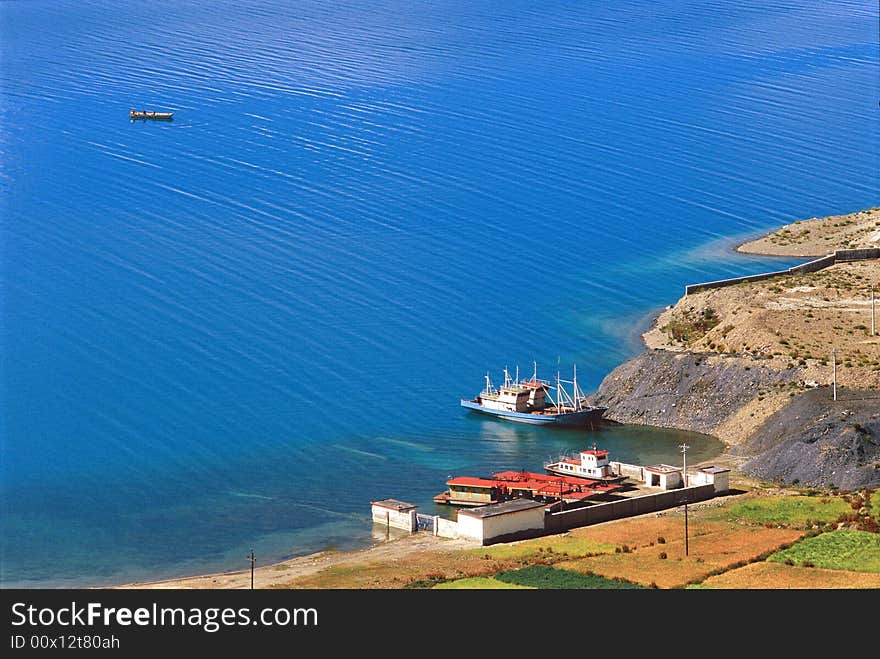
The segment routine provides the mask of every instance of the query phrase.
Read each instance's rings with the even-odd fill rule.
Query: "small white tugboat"
[[[609,462],[609,451],[598,449],[595,442],[593,448],[580,451],[577,458],[561,457],[558,461],[543,465],[548,472],[565,476],[581,478],[609,483],[623,480],[627,477],[613,472]]]

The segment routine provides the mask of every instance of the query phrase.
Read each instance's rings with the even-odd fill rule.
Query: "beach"
[[[414,556],[429,551],[448,551],[479,546],[472,542],[458,539],[439,538],[425,532],[398,537],[361,550],[345,552],[323,551],[266,566],[257,567],[254,571],[254,588],[273,588],[329,569],[350,566],[368,566],[372,564],[396,565],[409,560]],[[245,570],[150,582],[121,585],[117,588],[152,589],[212,589],[216,588],[239,589],[250,588],[250,570]]]

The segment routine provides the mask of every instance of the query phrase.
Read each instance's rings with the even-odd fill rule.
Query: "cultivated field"
[[[702,582],[701,587],[727,589],[867,589],[880,588],[880,574],[851,571],[791,566],[774,562],[757,562],[709,578]]]
[[[803,536],[803,530],[747,526],[740,523],[713,520],[691,519],[689,525],[689,553],[685,555],[683,518],[676,515],[662,518],[644,518],[620,528],[616,533],[629,551],[557,563],[556,567],[583,572],[590,572],[611,578],[625,578],[647,586],[654,585],[661,588],[683,587],[690,582],[702,580],[714,572],[724,570],[755,559],[789,544]],[[590,529],[588,533],[600,532],[599,527]]]

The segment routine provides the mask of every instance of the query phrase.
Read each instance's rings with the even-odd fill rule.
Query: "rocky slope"
[[[798,369],[780,370],[769,367],[754,359],[734,356],[655,349],[649,350],[617,367],[603,381],[591,399],[595,404],[609,407],[608,418],[621,423],[631,423],[684,429],[715,435],[729,444],[737,444],[747,436],[735,430],[742,425],[733,423],[741,415],[742,410],[760,397],[768,404],[762,418],[770,417],[789,397],[789,393],[801,390],[798,379]],[[778,398],[779,405],[772,404]]]
[[[799,369],[778,370],[751,357],[715,355],[654,349],[647,351],[616,368],[604,380],[590,402],[609,407],[608,419],[618,422],[670,427],[715,435],[728,444],[727,454],[743,473],[766,480],[821,486],[833,485],[845,490],[880,486],[880,391],[839,390],[839,400],[834,401],[829,387],[810,388],[798,379]]]
[[[816,389],[799,395],[769,419],[749,440],[731,449],[733,455],[751,456],[740,468],[746,473],[759,478],[817,486],[834,485],[844,490],[880,486],[880,395],[876,392],[838,391],[838,401],[834,402],[827,389]]]

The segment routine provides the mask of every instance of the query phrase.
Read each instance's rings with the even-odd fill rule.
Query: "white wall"
[[[723,472],[714,475],[714,480],[715,492],[718,493],[727,492],[729,489],[729,472]]]
[[[464,514],[458,515],[458,533],[459,537],[477,540],[482,543],[495,537],[527,530],[544,528],[544,506],[531,509],[483,518],[479,518]]]
[[[457,522],[440,517],[435,517],[435,532],[438,536],[450,538],[455,538],[459,537],[459,526]]]
[[[372,505],[372,518],[373,522],[378,524],[389,525],[394,528],[398,528],[410,531],[415,531],[417,527],[416,509],[405,511],[396,511],[377,505]]]
[[[487,540],[499,536],[520,531],[544,528],[544,507],[535,508],[508,514],[489,517],[484,519],[484,539]]]
[[[641,466],[613,461],[609,463],[613,471],[625,476],[641,481],[645,480],[644,468]]]
[[[483,519],[477,518],[467,515],[458,515],[457,529],[458,537],[475,540],[482,543],[484,539],[483,530]]]

